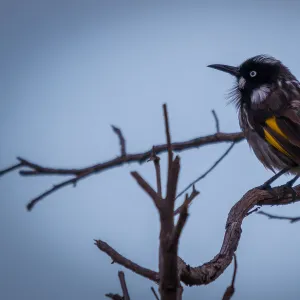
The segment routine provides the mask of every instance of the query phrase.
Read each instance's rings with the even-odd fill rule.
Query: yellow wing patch
[[[264,128],[264,132],[266,141],[282,153],[286,155],[287,156],[291,157],[289,153],[284,149],[270,133],[265,129]]]
[[[272,117],[267,119],[265,122],[271,129],[283,137],[287,139],[287,137],[281,130],[278,126],[276,121],[276,117],[274,116]]]

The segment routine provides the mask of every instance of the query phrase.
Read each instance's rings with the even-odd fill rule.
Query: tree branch
[[[157,189],[157,193],[160,198],[162,198],[162,193],[161,176],[160,159],[157,155],[156,156],[155,150],[153,146],[151,156],[148,161],[151,161],[151,159],[154,163],[156,174]]]
[[[119,253],[109,245],[105,242],[101,240],[95,240],[95,244],[98,248],[109,256],[110,256],[113,261],[138,274],[153,281],[157,283],[159,282],[159,277],[158,273],[149,269],[142,267],[139,265],[126,258]]]
[[[233,148],[235,144],[235,142],[233,142],[229,147],[221,156],[210,168],[195,180],[192,182],[183,190],[176,196],[176,199],[180,197],[182,195],[190,188],[196,184],[198,182],[206,177],[210,172],[214,170],[219,163],[226,157]]]
[[[139,153],[122,155],[107,161],[83,168],[55,168],[43,166],[29,161],[18,156],[19,163],[2,170],[0,170],[0,176],[4,175],[19,168],[26,168],[19,171],[19,175],[26,176],[57,175],[64,176],[71,175],[73,177],[56,184],[51,188],[34,198],[28,203],[27,208],[29,211],[33,208],[35,204],[54,192],[69,185],[74,185],[81,180],[86,178],[91,175],[94,175],[106,170],[124,165],[125,164],[135,162],[142,163],[151,157],[152,149],[151,150]],[[171,143],[172,151],[178,152],[213,144],[224,142],[241,142],[244,138],[243,133],[240,132],[236,133],[217,133],[197,138],[182,142]],[[154,146],[156,154],[165,153],[168,149],[167,144]]]
[[[169,243],[169,249],[167,250],[171,251],[173,247],[178,247],[179,241],[183,228],[186,223],[188,216],[188,206],[190,202],[190,198],[187,193],[185,199],[185,200],[183,204],[182,203],[182,208],[180,209],[179,218],[176,225],[173,229],[172,235],[171,235]]]
[[[200,266],[196,267],[192,267],[184,262],[179,256],[177,262],[180,272],[180,280],[184,283],[189,286],[209,284],[211,282],[217,279],[231,263],[233,256],[238,246],[242,231],[241,229],[242,223],[248,212],[256,205],[264,206],[269,205],[285,205],[300,201],[300,185],[298,185],[294,188],[297,194],[294,201],[291,193],[287,193],[284,185],[272,188],[278,197],[274,196],[267,191],[255,188],[248,191],[232,208],[229,213],[226,224],[225,233],[220,251],[211,261],[207,262]],[[103,250],[98,245],[98,248],[106,253],[116,262],[138,274],[147,278],[157,283],[159,282],[159,273],[143,268],[127,259],[106,244]]]
[[[220,128],[219,121],[218,117],[215,111],[215,110],[210,111],[212,112],[215,122],[216,128],[216,132],[219,133],[220,132]]]
[[[160,300],[154,288],[152,286],[151,289],[152,293],[153,291],[154,297],[157,299],[155,300]]]
[[[223,296],[222,300],[230,300],[233,295],[235,291],[235,281],[237,270],[237,261],[235,253],[233,256],[234,258],[234,270],[231,285],[227,287],[227,288]]]
[[[23,163],[21,162],[16,164],[15,164],[5,169],[1,170],[0,171],[0,177],[6,174],[7,173],[8,173],[22,167],[23,165]]]
[[[126,142],[124,137],[123,136],[121,129],[116,127],[113,125],[111,125],[112,128],[114,132],[118,137],[119,138],[121,157],[127,156],[126,155]]]
[[[123,293],[123,299],[126,300],[130,300],[130,298],[126,283],[125,278],[124,272],[120,271],[119,270],[118,274],[121,286]]]
[[[192,192],[188,199],[188,206],[190,206],[192,202],[200,193],[200,192],[196,190],[194,184],[193,187]],[[184,205],[184,202],[182,205],[177,208],[174,212],[174,216],[178,214],[179,214],[182,209]]]
[[[293,217],[279,216],[270,214],[263,211],[260,211],[256,213],[259,214],[266,216],[270,219],[287,220],[291,222],[289,223],[295,223],[300,221],[300,217]]]
[[[160,202],[161,199],[159,197],[157,193],[143,178],[139,173],[134,171],[135,172],[131,172],[132,177],[135,179],[140,186],[152,199],[154,203],[158,210],[160,210],[161,203]]]

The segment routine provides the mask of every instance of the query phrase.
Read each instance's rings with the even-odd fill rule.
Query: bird
[[[210,64],[207,67],[228,73],[236,78],[235,82],[228,95],[230,102],[234,103],[238,112],[239,124],[249,145],[258,159],[264,166],[275,174],[259,188],[273,192],[271,185],[278,177],[284,174],[294,175],[293,179],[288,182],[283,186],[291,191],[293,199],[297,196],[293,186],[300,175],[300,83],[287,66],[273,56],[265,54],[261,54],[247,59],[238,66],[233,66],[221,64]]]

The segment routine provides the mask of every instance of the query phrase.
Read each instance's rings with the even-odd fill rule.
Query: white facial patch
[[[266,85],[262,85],[262,86],[258,88],[253,90],[251,97],[251,102],[257,104],[261,103],[262,102],[266,99],[270,92],[271,91],[270,87]]]
[[[240,90],[244,89],[246,82],[247,81],[243,78],[245,77],[241,77],[239,80],[238,85]]]

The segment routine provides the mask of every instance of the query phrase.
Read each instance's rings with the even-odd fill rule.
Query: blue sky
[[[206,68],[207,64],[218,63],[237,65],[248,57],[263,53],[271,54],[283,61],[299,79],[300,73],[298,44],[299,26],[299,3],[295,1],[227,1],[225,6],[222,1],[135,1],[14,1],[2,0],[0,4],[0,137],[0,169],[14,163],[17,155],[52,167],[81,167],[112,158],[119,154],[119,143],[111,128],[111,124],[121,127],[126,138],[128,152],[147,151],[152,145],[165,142],[161,103],[168,103],[173,141],[180,141],[215,132],[211,109],[217,110],[222,131],[231,132],[239,130],[235,108],[227,103],[225,97],[233,82],[231,76]],[[100,299],[106,292],[120,292],[117,273],[122,267],[110,264],[110,259],[93,245],[93,239],[98,238],[106,241],[127,257],[148,268],[157,269],[157,254],[159,226],[157,213],[152,203],[129,175],[130,171],[137,170],[154,185],[155,179],[152,164],[133,164],[101,173],[79,183],[75,189],[68,187],[48,197],[29,213],[25,208],[28,201],[63,178],[57,177],[22,178],[15,172],[0,179],[0,234],[2,241],[0,261],[0,299]],[[242,142],[234,147],[230,154],[211,175],[196,186],[202,192],[191,208],[191,213],[180,244],[180,255],[192,266],[201,265],[218,253],[222,242],[227,215],[231,207],[249,189],[263,182],[272,175],[256,159],[246,143]],[[299,299],[300,290],[297,278],[299,266],[297,259],[300,248],[298,237],[299,225],[270,220],[258,215],[253,215],[245,220],[237,256],[239,265],[235,299]],[[180,190],[203,172],[221,155],[228,145],[222,144],[181,152],[182,166],[179,185]],[[232,271],[231,265],[219,279],[208,286],[185,288],[185,298],[220,299],[231,279]],[[153,299],[150,289],[151,282],[125,270],[128,286],[133,299]],[[299,203],[283,207],[265,208],[269,212],[287,215],[300,215]],[[166,167],[165,154],[161,166]]]

